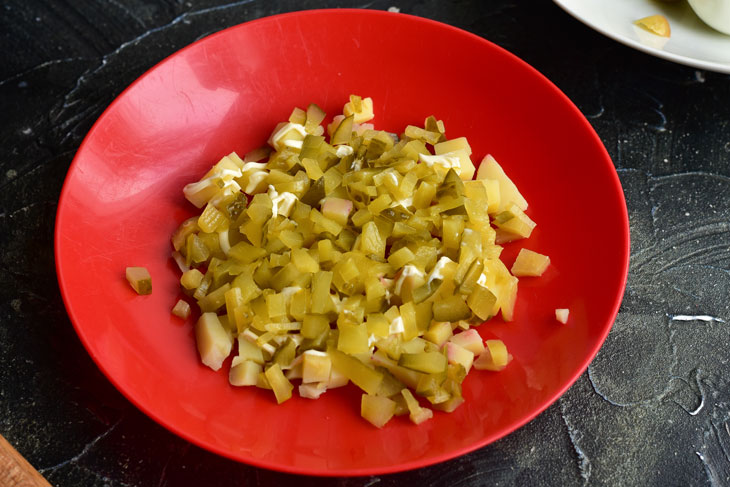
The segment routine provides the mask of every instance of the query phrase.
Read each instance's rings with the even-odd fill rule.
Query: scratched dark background
[[[728,357],[730,306],[730,77],[666,62],[624,47],[583,26],[550,2],[512,2],[499,0],[299,1],[47,0],[3,0],[0,4],[0,366],[0,432],[55,486],[303,485],[379,486],[576,485],[730,485],[730,393]],[[613,158],[627,198],[632,234],[631,266],[625,298],[612,332],[589,369],[561,399],[524,428],[474,453],[440,465],[395,475],[348,479],[320,479],[281,474],[238,464],[197,448],[155,424],[122,397],[98,371],[78,340],[64,310],[55,279],[52,232],[57,202],[64,175],[86,131],[116,95],[152,65],[183,46],[225,27],[278,12],[317,7],[364,7],[384,10],[396,4],[403,12],[436,19],[476,33],[515,53],[546,75],[573,100],[595,128]],[[682,315],[704,315],[709,321],[681,319]]]

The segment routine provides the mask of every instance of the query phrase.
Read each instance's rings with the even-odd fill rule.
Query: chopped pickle
[[[332,366],[340,373],[346,377],[356,385],[369,394],[376,394],[383,379],[383,375],[362,362],[356,358],[337,350],[333,350],[329,352],[332,359]]]
[[[352,137],[352,132],[354,117],[354,115],[350,115],[342,120],[334,131],[331,142],[332,145],[348,144]]]
[[[451,323],[447,321],[441,322],[436,321],[432,323],[428,330],[424,335],[424,338],[439,346],[439,347],[448,341],[453,335],[453,331],[451,327]]]
[[[412,422],[416,424],[419,424],[429,419],[433,416],[433,412],[430,409],[421,407],[410,391],[410,390],[404,388],[401,393],[405,400],[410,413],[409,417]]]
[[[482,370],[498,371],[504,369],[512,358],[505,345],[501,340],[486,340],[485,344],[486,346],[484,351],[474,363],[474,368]]]
[[[442,353],[436,352],[422,352],[420,353],[402,353],[399,359],[398,365],[421,372],[432,374],[445,372],[447,368],[447,359]]]
[[[483,320],[486,320],[492,316],[492,310],[497,299],[495,295],[487,288],[481,285],[477,284],[467,298],[467,304],[474,314]]]
[[[304,316],[300,333],[305,338],[314,339],[326,332],[329,332],[329,319],[324,315],[308,314]]]
[[[370,97],[363,99],[361,97],[354,95],[350,95],[350,101],[343,108],[343,112],[346,117],[352,115],[354,118],[354,122],[360,124],[370,121],[374,118],[373,101]]]
[[[191,314],[191,310],[190,306],[187,302],[180,298],[176,303],[172,310],[172,314],[179,317],[183,319],[187,319]]]
[[[310,133],[314,132],[317,128],[321,128],[321,125],[320,125],[326,116],[326,114],[320,107],[313,103],[308,106],[306,113],[306,117],[305,128]]]
[[[127,267],[125,272],[127,280],[138,295],[149,295],[152,291],[151,277],[148,270],[144,267]]]
[[[180,281],[182,286],[186,289],[190,290],[199,287],[203,279],[203,274],[197,269],[190,269],[182,274]]]
[[[366,324],[357,324],[341,323],[343,324],[338,324],[339,332],[337,344],[337,349],[348,354],[354,355],[355,354],[367,353],[369,349],[368,342],[368,334]]]
[[[363,394],[361,400],[361,416],[375,426],[381,428],[392,418],[395,413],[396,407],[396,403],[387,397]]]
[[[382,381],[377,395],[382,396],[388,397],[392,397],[400,393],[400,391],[404,388],[404,384],[393,375],[384,367],[377,367],[376,369],[384,376]]]
[[[292,394],[293,386],[284,375],[278,363],[275,363],[268,368],[264,373],[268,383],[274,392],[276,399],[279,404],[291,398]]]
[[[296,124],[303,125],[306,123],[307,113],[303,110],[301,108],[295,107],[292,112],[289,118],[289,122]]]
[[[200,230],[197,223],[198,217],[191,217],[180,224],[180,226],[176,229],[171,238],[173,246],[176,251],[180,251],[185,245],[189,235]]]
[[[471,318],[472,312],[469,307],[459,295],[452,295],[447,298],[436,301],[433,304],[433,319],[437,321],[447,321],[452,322]]]
[[[303,359],[302,364],[302,383],[323,382],[328,381],[331,373],[331,360],[328,354],[326,353],[314,350],[307,350],[302,355]]]
[[[361,400],[361,416],[380,429],[395,415],[407,414],[416,425],[434,416],[432,409],[421,407],[413,392],[440,411],[451,412],[464,402],[461,384],[471,369],[501,370],[511,358],[501,340],[484,341],[474,327],[500,313],[506,322],[514,318],[518,276],[540,275],[549,264],[549,257],[523,249],[510,270],[499,260],[503,243],[529,237],[535,225],[526,212],[528,204],[499,164],[489,155],[475,168],[471,146],[465,137],[447,139],[444,122],[430,115],[421,127],[408,125],[400,136],[367,124],[374,116],[372,99],[353,95],[325,129],[326,113],[315,103],[295,110],[271,132],[267,147],[251,151],[242,159],[234,152],[220,159],[200,180],[184,187],[184,195],[200,212],[181,223],[172,236],[173,256],[182,272],[181,290],[196,300],[201,314],[193,328],[202,363],[218,371],[238,340],[238,352],[230,364],[229,381],[232,386],[254,386],[272,391],[278,403],[290,399],[296,383],[299,396],[316,399],[329,389],[352,383],[364,391]],[[150,289],[149,275],[127,269],[128,280],[140,295]],[[185,319],[192,313],[186,301],[179,300],[172,312]],[[555,310],[558,321],[567,320],[567,310]]]
[[[424,397],[431,396],[436,394],[440,388],[441,384],[446,377],[442,374],[423,374],[420,378],[416,387],[416,393]]]

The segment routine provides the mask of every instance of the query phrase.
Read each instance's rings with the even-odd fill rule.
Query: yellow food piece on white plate
[[[671,30],[669,22],[665,16],[657,14],[638,19],[634,23],[634,24],[656,35],[663,37],[671,37]]]

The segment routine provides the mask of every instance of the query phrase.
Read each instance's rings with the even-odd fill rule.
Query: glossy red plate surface
[[[87,136],[71,166],[60,199],[56,225],[57,272],[66,307],[79,336],[98,366],[124,395],[155,420],[190,441],[232,459],[277,470],[318,475],[360,475],[393,472],[433,464],[479,448],[520,427],[557,399],[580,375],[597,352],[613,323],[624,290],[628,258],[628,221],[622,189],[610,159],[590,124],[558,89],[524,62],[481,38],[449,26],[416,17],[366,10],[332,10],[294,13],[253,21],[212,35],[167,58],[130,86],[104,113]],[[468,136],[476,162],[489,152],[497,158],[531,204],[527,213],[539,224],[526,246],[550,256],[553,264],[543,277],[521,279],[514,323],[495,320],[479,328],[482,336],[502,338],[515,359],[502,373],[473,371],[464,383],[465,404],[452,414],[436,413],[433,419],[417,427],[398,417],[380,431],[359,417],[359,393],[354,386],[328,392],[316,402],[296,397],[278,407],[268,391],[228,386],[226,372],[214,372],[198,363],[191,327],[169,314],[179,295],[178,273],[170,257],[170,234],[194,209],[183,197],[182,185],[198,179],[217,159],[235,149],[240,155],[263,144],[276,123],[287,118],[292,108],[316,102],[330,114],[339,114],[350,93],[374,97],[377,127],[396,132],[433,114],[445,122],[448,137]],[[137,296],[124,279],[125,266],[147,266],[153,277],[153,295]],[[570,307],[570,321],[564,326],[554,320],[555,307]],[[510,266],[522,243],[506,247],[503,258]]]

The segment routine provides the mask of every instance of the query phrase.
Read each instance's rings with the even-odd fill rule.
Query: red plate
[[[175,433],[207,449],[236,460],[271,469],[314,475],[368,475],[401,471],[440,462],[482,447],[523,425],[557,399],[585,369],[600,348],[616,316],[625,285],[629,245],[628,219],[622,190],[610,158],[586,119],[554,85],[521,60],[483,39],[447,25],[407,15],[365,10],[330,10],[292,13],[254,21],[214,34],[174,54],[146,73],[113,102],[88,134],[69,170],[59,204],[55,236],[58,279],[69,315],[83,343],[100,368],[124,395],[151,417]],[[528,213],[538,224],[526,247],[550,255],[553,264],[543,277],[521,279],[514,323],[495,320],[479,329],[483,336],[503,339],[515,360],[500,374],[474,370],[464,382],[465,404],[452,414],[436,412],[434,418],[418,427],[398,417],[380,431],[359,417],[359,393],[354,386],[328,392],[317,401],[295,398],[277,407],[270,391],[228,386],[226,372],[214,372],[198,363],[190,322],[184,323],[169,313],[179,295],[178,274],[170,257],[170,233],[194,210],[182,195],[183,184],[199,179],[212,163],[233,150],[241,154],[262,145],[277,122],[287,119],[292,108],[315,102],[331,114],[339,113],[351,92],[375,99],[376,126],[396,133],[432,114],[445,121],[448,137],[468,136],[476,161],[489,152],[497,158],[531,204]],[[153,277],[153,295],[137,297],[123,277],[126,266],[147,266]],[[564,326],[554,320],[554,308],[570,307],[570,321]],[[510,266],[521,244],[506,247],[503,258]]]

